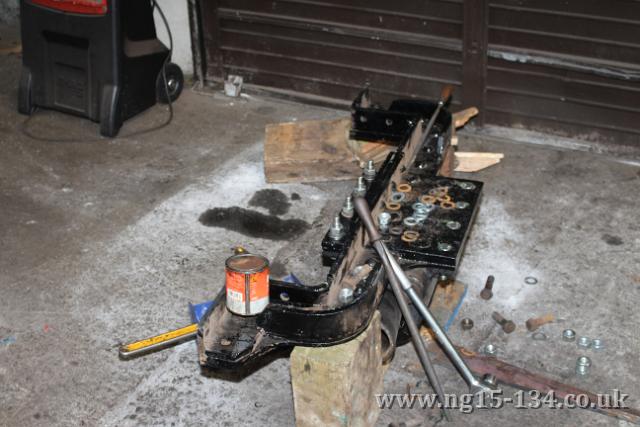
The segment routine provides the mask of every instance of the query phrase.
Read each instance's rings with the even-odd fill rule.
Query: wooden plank
[[[499,163],[502,158],[504,158],[504,154],[500,153],[467,152],[456,152],[455,157],[456,161],[455,172],[465,172],[469,173],[473,172],[477,172]]]
[[[264,160],[266,181],[272,183],[295,182],[316,182],[353,179],[361,173],[359,162],[349,148],[347,143],[351,121],[350,117],[333,120],[323,120],[273,124],[267,125],[266,130]]]
[[[272,183],[315,182],[356,179],[361,173],[361,167],[369,160],[373,160],[378,167],[395,147],[386,143],[350,140],[348,136],[351,123],[350,117],[330,120],[320,120],[273,124],[267,125],[266,130],[264,158],[266,181]],[[453,114],[454,127],[461,127],[478,113],[478,108],[472,107]],[[445,163],[448,167],[443,175],[449,175],[454,167],[452,150],[449,151]]]

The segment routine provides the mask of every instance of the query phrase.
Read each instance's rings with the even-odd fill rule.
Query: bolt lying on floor
[[[485,300],[487,300],[491,299],[493,295],[492,291],[493,285],[495,279],[493,275],[489,275],[487,279],[485,285],[480,294],[480,297]]]
[[[529,319],[525,322],[527,329],[531,332],[535,331],[536,330],[543,325],[544,325],[551,322],[555,319],[553,315],[551,314],[547,314],[547,315],[535,318],[531,318]]]
[[[499,313],[494,311],[492,314],[492,318],[500,325],[501,325],[503,331],[508,334],[513,332],[515,330],[516,326],[514,322],[510,320],[506,319]]]

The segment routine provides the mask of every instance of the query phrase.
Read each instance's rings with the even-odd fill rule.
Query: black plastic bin
[[[150,0],[21,0],[21,17],[23,53],[23,68],[20,82],[18,108],[20,113],[31,115],[37,106],[86,117],[100,123],[100,134],[110,137],[116,136],[124,121],[152,106],[159,100],[167,102],[167,93],[161,71],[165,67],[169,97],[172,101],[178,98],[184,84],[181,69],[174,64],[168,63],[170,50],[157,39],[153,17],[153,6]]]

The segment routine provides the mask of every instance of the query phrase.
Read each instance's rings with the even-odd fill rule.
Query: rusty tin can
[[[251,316],[259,314],[265,309],[269,302],[269,261],[264,257],[257,255],[246,253],[234,255],[227,259],[225,264],[226,278],[225,282],[226,290],[226,306],[233,313],[244,316]]]

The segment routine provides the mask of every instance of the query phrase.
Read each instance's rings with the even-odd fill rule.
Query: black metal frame
[[[360,226],[358,215],[341,219],[345,232],[342,238],[336,241],[327,234],[322,242],[323,260],[330,268],[326,282],[316,286],[303,286],[275,280],[270,280],[270,303],[263,313],[248,318],[233,314],[226,309],[224,292],[219,302],[201,321],[197,337],[201,366],[214,369],[236,369],[280,347],[303,346],[326,346],[338,344],[352,339],[365,329],[385,294],[384,270],[372,251],[368,263],[372,271],[356,284],[351,302],[335,304],[327,303],[327,296],[335,286],[342,286],[335,279],[339,274]],[[423,189],[444,185],[451,187],[453,197],[468,204],[468,208],[437,212],[429,218],[424,238],[413,244],[404,243],[398,236],[387,236],[389,246],[406,267],[418,267],[429,270],[431,276],[454,273],[478,205],[482,184],[473,181],[473,189],[462,190],[455,179],[436,176],[450,141],[451,114],[442,109],[431,133],[427,135],[412,168],[403,172],[412,184]],[[352,137],[358,139],[387,141],[398,146],[396,150],[389,154],[373,181],[369,183],[365,197],[371,206],[375,206],[391,183],[391,178],[403,159],[405,146],[415,132],[424,132],[423,127],[438,105],[432,102],[413,100],[396,100],[387,110],[370,104],[368,91],[363,91],[352,105]],[[444,239],[453,244],[450,251],[439,251],[437,242]],[[399,343],[406,341],[406,331],[388,335]],[[445,221],[457,220],[462,226],[457,230],[447,229]],[[432,287],[424,286],[422,290],[427,300],[431,298]],[[385,312],[398,313],[393,303]]]

